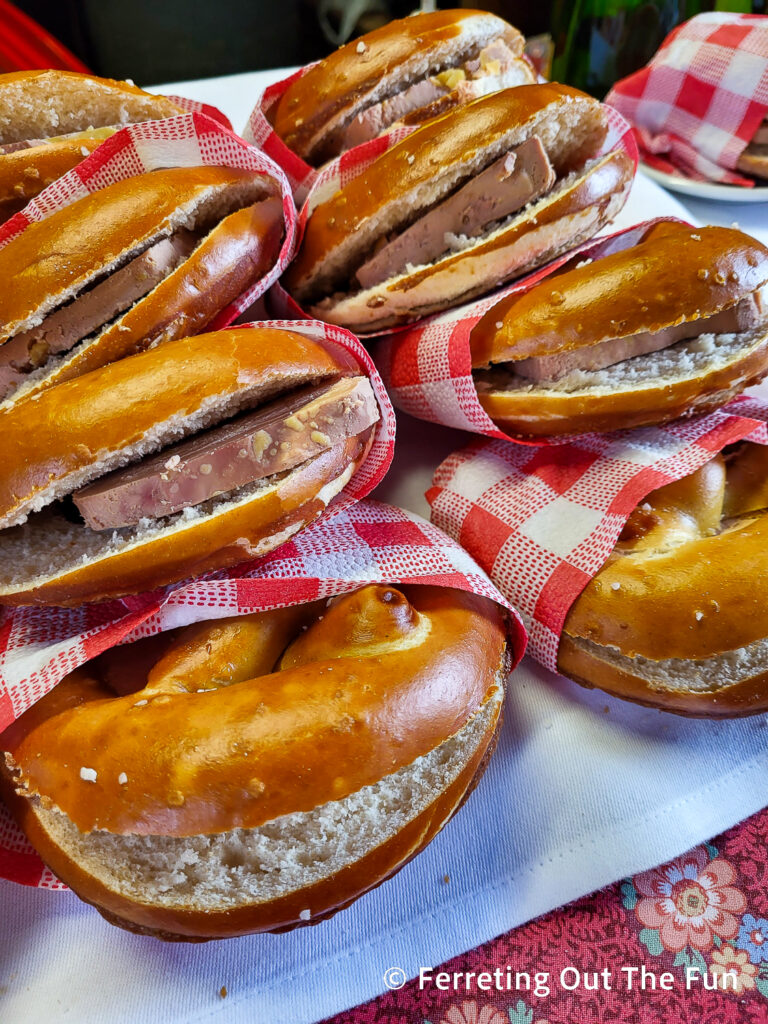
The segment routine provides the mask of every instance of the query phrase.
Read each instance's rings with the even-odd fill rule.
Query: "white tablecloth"
[[[768,749],[765,717],[729,722],[690,721],[625,704],[558,678],[526,659],[511,680],[504,732],[496,756],[471,801],[425,852],[388,883],[331,921],[285,935],[256,936],[204,945],[166,945],[114,929],[69,893],[51,893],[0,882],[0,1022],[26,1024],[32,1021],[125,1024],[214,1022],[218,1024],[299,1024],[314,1021],[382,993],[384,970],[395,965],[413,975],[533,917],[628,874],[651,867],[716,834],[765,805]],[[400,416],[395,465],[376,495],[428,515],[423,493],[438,462],[468,436]],[[221,107],[240,131],[259,90],[275,73],[252,74],[162,87]],[[639,176],[619,225],[662,214],[688,215],[678,201],[647,179]],[[728,224],[735,220],[768,243],[768,206],[696,206],[699,219]]]

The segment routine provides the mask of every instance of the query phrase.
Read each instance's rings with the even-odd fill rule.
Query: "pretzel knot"
[[[723,716],[757,713],[768,710],[768,474],[768,447],[746,442],[714,458],[691,475],[654,491],[632,512],[610,558],[573,605],[567,617],[557,664],[564,674],[622,697],[685,714]]]
[[[445,587],[371,585],[329,601],[199,624],[112,650],[69,676],[18,720],[2,737],[15,811],[33,843],[59,877],[118,924],[175,938],[200,938],[287,927],[328,915],[391,875],[432,838],[463,800],[484,767],[500,722],[506,661],[505,614],[492,601]]]

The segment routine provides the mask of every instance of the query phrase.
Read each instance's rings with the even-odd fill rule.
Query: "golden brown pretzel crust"
[[[7,219],[23,207],[46,187],[78,164],[104,140],[98,137],[81,138],[62,140],[0,155],[0,222]]]
[[[488,731],[476,754],[450,786],[437,796],[434,802],[400,831],[366,856],[328,879],[282,898],[254,907],[203,913],[193,907],[169,909],[139,904],[110,889],[62,853],[35,816],[30,802],[11,793],[9,785],[2,786],[6,799],[23,830],[49,868],[85,901],[95,906],[109,922],[132,931],[152,935],[168,941],[203,941],[216,938],[227,938],[252,933],[290,930],[305,923],[299,916],[308,905],[325,909],[313,917],[313,923],[326,919],[347,906],[369,890],[383,883],[428,845],[456,812],[479,780],[488,762],[480,753],[495,746],[501,722],[500,716]]]
[[[639,657],[654,663],[674,659],[682,662],[719,657],[764,640],[768,634],[768,516],[765,505],[765,480],[768,475],[768,447],[746,443],[727,461],[719,455],[691,476],[653,492],[631,515],[615,551],[572,606],[566,619],[557,665],[563,673],[626,698],[684,713],[713,716],[754,713],[768,710],[768,671],[758,666],[742,670],[743,678],[727,679],[723,670],[712,667],[710,685],[705,692],[664,685],[664,666],[652,683],[632,671],[627,659]]]
[[[484,12],[469,10],[446,10],[427,13],[393,21],[345,45],[310,69],[289,87],[279,101],[274,117],[274,129],[289,147],[306,159],[310,156],[308,151],[313,137],[320,127],[339,111],[352,105],[357,98],[373,89],[383,77],[389,75],[419,50],[425,53],[459,38],[463,30],[479,20],[498,23],[498,36],[503,39],[517,57],[523,53],[524,40],[521,34],[501,19]],[[362,54],[359,49],[361,41],[366,48]]]
[[[18,605],[71,606],[134,594],[250,560],[272,551],[321,515],[330,501],[364,461],[372,440],[372,430],[326,450],[281,478],[270,488],[256,493],[248,502],[196,522],[172,534],[162,534],[34,585],[0,594],[0,605]],[[322,495],[325,486],[334,486],[333,495]]]
[[[298,925],[303,907],[313,907],[313,920],[333,912],[397,870],[432,838],[462,801],[484,765],[499,723],[499,708],[489,720],[482,739],[456,779],[395,836],[331,878],[268,903],[204,915],[192,907],[168,909],[127,899],[96,879],[49,835],[34,809],[37,801],[63,811],[84,832],[96,827],[123,834],[188,836],[251,828],[284,815],[342,799],[411,764],[461,730],[498,690],[505,661],[504,611],[486,599],[444,588],[370,585],[325,607],[323,603],[193,626],[181,631],[148,671],[141,644],[118,650],[71,674],[3,734],[1,743],[18,795],[10,801],[25,830],[51,868],[86,899],[122,925],[174,937],[213,937]],[[105,685],[119,659],[122,690],[133,658],[138,689],[119,698]],[[97,771],[97,784],[80,778],[81,764]],[[275,654],[288,646],[274,668]]]
[[[12,104],[11,95],[37,91],[39,96],[61,93],[65,87],[87,90],[90,86],[99,89],[104,96],[109,96],[116,105],[127,106],[128,120],[132,113],[136,116],[137,107],[131,108],[131,104],[141,104],[142,120],[169,117],[186,111],[167,97],[148,93],[130,82],[111,79],[71,71],[40,69],[36,70],[11,72],[0,75],[0,92],[4,93],[4,102]],[[0,132],[1,142],[20,141],[20,137],[8,128]],[[72,110],[72,115],[77,117],[78,111]]]
[[[33,402],[23,402],[0,413],[0,432],[16,457],[0,462],[0,520],[22,507],[33,495],[67,473],[97,463],[104,452],[137,443],[154,426],[171,417],[193,412],[206,402],[223,395],[235,395],[257,385],[269,393],[356,370],[352,357],[325,348],[321,343],[294,332],[270,328],[237,328],[175,340],[152,350],[113,363],[47,391]]]

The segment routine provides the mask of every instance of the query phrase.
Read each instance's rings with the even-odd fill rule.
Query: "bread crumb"
[[[80,777],[83,781],[94,782],[97,780],[97,773],[94,769],[85,767],[81,767],[79,773]]]
[[[445,884],[449,884],[450,882],[450,876],[446,873],[443,878],[443,880]]]
[[[220,997],[223,999],[227,997],[228,993],[227,987],[226,986],[222,986],[219,992]]]
[[[309,921],[311,918],[311,913],[310,909],[305,909],[300,911],[299,918],[303,921]]]

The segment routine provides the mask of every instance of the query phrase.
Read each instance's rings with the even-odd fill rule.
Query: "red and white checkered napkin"
[[[326,164],[317,174],[304,202],[300,207],[298,217],[296,247],[300,245],[309,217],[317,205],[331,198],[336,192],[369,168],[376,159],[401,140],[416,131],[420,126],[401,127],[387,135],[372,140],[350,150],[337,159]],[[611,107],[603,107],[608,123],[608,132],[598,155],[603,155],[621,149],[630,157],[636,170],[638,162],[638,149],[632,129],[624,117]],[[309,315],[278,284],[270,291],[269,300],[271,311],[278,315],[297,317]],[[412,331],[420,324],[428,324],[439,318],[432,317],[394,330],[390,329],[361,333],[360,337],[374,337]],[[513,288],[496,292],[495,302]],[[544,272],[540,270],[526,280],[538,279]],[[551,270],[564,261],[565,257],[550,266]]]
[[[555,672],[560,635],[570,607],[610,554],[631,511],[650,491],[693,472],[729,444],[745,439],[768,445],[768,404],[742,396],[718,412],[690,421],[608,435],[589,434],[567,444],[542,448],[523,447],[498,440],[477,440],[442,462],[427,493],[432,520],[465,547],[520,613],[529,633],[529,652],[546,667]]]
[[[294,253],[296,228],[296,211],[288,182],[282,170],[266,156],[205,113],[194,112],[170,118],[127,125],[108,138],[78,165],[46,188],[22,210],[0,226],[0,249],[16,237],[33,221],[40,221],[76,200],[115,182],[146,172],[162,168],[205,165],[224,166],[258,172],[276,181],[281,191],[285,223],[285,237],[275,266],[220,313],[207,329],[215,330],[230,324],[274,283],[288,264]]]
[[[498,429],[480,404],[472,375],[470,344],[470,333],[486,312],[504,298],[514,293],[527,291],[577,255],[585,259],[598,259],[636,244],[652,224],[676,218],[658,218],[585,244],[526,277],[478,300],[430,318],[403,331],[390,334],[379,342],[374,351],[376,363],[395,406],[415,417],[448,426],[518,443],[538,445],[563,442],[560,438],[519,441]]]
[[[318,175],[318,171],[291,150],[275,132],[271,122],[272,116],[281,97],[290,85],[305,74],[314,64],[310,64],[284,79],[267,87],[258,99],[243,132],[243,137],[266,152],[285,172],[292,188],[297,205],[301,205]]]
[[[464,550],[434,526],[404,510],[370,500],[357,503],[306,529],[274,552],[243,567],[129,599],[71,609],[24,608],[6,611],[0,621],[0,729],[6,726],[69,672],[108,648],[188,623],[303,603],[347,592],[371,582],[438,585],[469,591],[493,599],[509,610],[509,634],[515,666],[525,648],[525,632],[519,617]],[[39,859],[0,800],[0,876],[35,887],[64,888]]]
[[[768,111],[768,17],[758,15],[707,13],[696,16],[671,32],[647,66],[617,83],[605,100],[622,113],[635,128],[644,161],[652,167],[699,181],[714,181],[746,186],[754,185],[753,180],[735,172],[737,161]]]
[[[230,131],[233,131],[231,122],[227,116],[215,106],[198,101],[170,94],[165,97],[170,100],[189,113],[199,113],[207,115]]]

